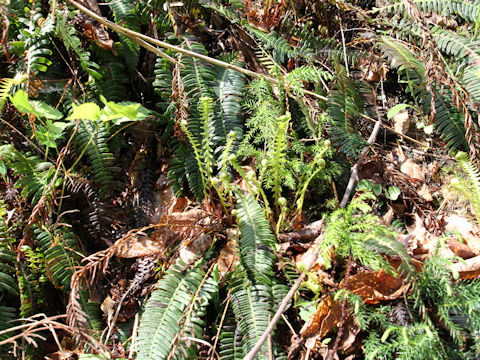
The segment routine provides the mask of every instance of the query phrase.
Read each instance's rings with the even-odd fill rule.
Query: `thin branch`
[[[306,272],[302,272],[299,277],[294,284],[287,294],[283,299],[276,312],[274,316],[270,322],[267,328],[262,335],[250,352],[242,360],[253,360],[258,352],[260,350],[264,343],[273,331],[277,323],[285,310],[291,299],[300,286],[302,282],[306,276]],[[320,246],[318,246],[313,255],[309,264],[307,264],[307,271],[312,267],[316,260],[318,256],[320,250]],[[320,235],[315,241],[314,244],[317,244],[321,239]]]
[[[369,145],[364,147],[364,148],[360,154],[358,159],[354,166],[352,167],[351,174],[348,184],[340,205],[340,208],[345,208],[356,183],[358,174],[358,169],[360,165],[370,148],[370,145],[374,143],[377,137],[379,131],[382,124],[382,121],[380,116],[377,111],[378,119],[376,123],[373,130],[367,142]]]

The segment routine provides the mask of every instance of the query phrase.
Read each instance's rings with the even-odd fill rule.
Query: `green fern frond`
[[[241,232],[239,243],[241,257],[241,261],[252,280],[256,279],[261,283],[269,284],[274,277],[272,267],[275,260],[274,248],[275,246],[275,238],[270,228],[270,224],[265,218],[265,213],[260,205],[251,194],[244,194],[237,191],[237,204],[238,220]]]
[[[468,189],[462,189],[460,184],[459,186],[471,203],[477,219],[477,223],[480,224],[480,172],[477,167],[468,159],[468,155],[461,151],[457,153],[456,158],[461,167],[467,175],[469,180]]]
[[[425,81],[425,67],[422,61],[418,58],[405,46],[394,39],[390,37],[386,36],[381,37],[380,45],[385,54],[388,56],[392,63],[392,67],[398,68],[398,71],[407,71],[410,75],[411,71],[415,72],[416,77],[418,77],[423,84]]]
[[[44,255],[45,261],[46,274],[54,285],[61,288],[63,290],[68,291],[70,286],[70,280],[77,266],[79,265],[77,251],[76,253],[77,243],[74,234],[68,228],[62,227],[52,232],[45,228],[43,230],[36,228],[35,232],[40,250]]]
[[[217,99],[215,103],[215,136],[214,141],[217,146],[216,154],[224,150],[228,136],[231,131],[235,131],[235,142],[241,141],[243,137],[243,133],[241,117],[241,104],[245,79],[244,75],[236,71],[224,68],[217,68],[216,75],[216,81],[213,88]],[[222,59],[234,65],[239,66],[243,65],[232,55]],[[231,150],[234,154],[236,151],[236,145]]]
[[[21,195],[26,198],[31,198],[32,205],[36,204],[40,198],[44,195],[53,199],[55,188],[61,184],[61,180],[57,179],[54,184],[52,182],[55,178],[56,169],[54,165],[49,162],[46,162],[35,156],[28,153],[24,154],[20,152],[15,152],[15,160],[12,165],[14,171],[14,175],[22,177],[16,182],[15,187],[22,188]]]
[[[116,169],[113,165],[114,158],[112,153],[109,150],[107,142],[110,136],[110,133],[105,124],[105,123],[99,120],[98,121],[80,120],[77,132],[75,135],[75,141],[79,154],[86,154],[91,164],[91,169],[96,182],[105,189],[107,184],[112,181],[113,175]]]
[[[435,126],[441,134],[442,139],[446,141],[449,148],[453,150],[461,149],[462,150],[468,149],[468,145],[465,137],[464,116],[451,106],[450,97],[446,94],[436,95],[435,104],[436,109],[435,120]],[[428,96],[425,101],[426,111],[428,111],[430,102],[429,100],[430,96]]]
[[[80,40],[76,35],[76,31],[73,25],[67,22],[68,17],[61,13],[57,11],[56,18],[56,25],[55,32],[56,36],[60,38],[63,42],[67,50],[71,50],[77,55],[80,65],[83,70],[87,71],[90,76],[94,79],[100,79],[102,76],[98,71],[101,67],[96,63],[90,60],[91,55],[88,51],[84,49]]]
[[[339,148],[339,151],[344,153],[350,158],[355,159],[367,143],[355,129],[352,122],[363,112],[363,103],[352,80],[346,77],[344,72],[340,72],[336,75],[340,77],[337,86],[338,90],[334,90],[328,95],[327,112],[329,116],[328,127],[331,137],[333,145]]]
[[[467,0],[415,0],[415,2],[421,11],[428,13],[434,12],[440,15],[453,16],[457,15],[466,20],[472,22],[476,21],[480,7],[478,2],[471,2]],[[389,14],[406,14],[405,2],[399,1],[392,4],[377,9],[373,12],[383,12]]]
[[[185,270],[181,265],[173,265],[156,285],[156,289],[147,302],[140,324],[138,342],[138,360],[167,359],[174,349],[173,358],[177,359],[196,359],[198,354],[198,346],[185,338],[188,336],[201,338],[203,324],[201,320],[208,304],[213,295],[217,291],[217,285],[212,278],[205,279],[205,273],[198,265],[193,268]],[[191,316],[186,316],[187,312],[191,312]]]
[[[255,345],[258,340],[266,329],[271,319],[271,310],[270,295],[267,287],[263,285],[256,285],[245,289],[243,289],[232,294],[232,306],[237,322],[237,328],[239,332],[243,334],[242,342],[243,354],[247,354]],[[266,341],[257,355],[256,359],[269,359],[273,357],[273,353],[269,355],[268,345]]]
[[[290,112],[285,114],[286,115],[281,116],[276,119],[276,126],[275,128],[276,132],[275,137],[270,149],[268,150],[272,161],[268,164],[271,170],[275,203],[278,209],[279,205],[278,203],[279,199],[282,195],[282,176],[286,161],[287,137],[287,132],[291,116]]]

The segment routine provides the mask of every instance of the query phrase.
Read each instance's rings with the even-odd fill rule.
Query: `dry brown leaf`
[[[398,113],[393,116],[394,128],[396,131],[402,134],[406,134],[407,133],[410,126],[410,118],[407,110],[405,110]]]
[[[469,279],[478,278],[480,274],[480,255],[472,258],[453,264],[449,267],[452,271],[456,271],[460,274],[460,278],[465,279]]]
[[[448,246],[450,249],[455,255],[460,257],[464,259],[468,259],[474,257],[475,257],[475,253],[471,250],[469,246],[456,240],[457,239],[449,239],[448,242]]]
[[[427,231],[422,220],[416,212],[414,215],[415,221],[413,225],[407,227],[409,234],[415,237],[416,245],[415,254],[428,254],[432,252],[436,249],[438,242],[438,238],[434,235]]]
[[[158,254],[164,252],[173,242],[180,235],[176,232],[168,228],[163,228],[152,233],[151,236],[142,235],[138,234],[125,239],[120,239],[115,245],[115,255],[120,258],[134,258]]]
[[[424,183],[422,187],[418,192],[417,190],[418,195],[426,201],[429,202],[433,201],[433,198],[431,193],[426,183]]]
[[[445,221],[445,230],[460,233],[463,239],[475,255],[480,255],[480,232],[478,227],[469,222],[466,218],[456,215],[450,215]]]
[[[392,300],[400,298],[409,287],[409,283],[405,283],[401,276],[394,277],[382,271],[362,271],[349,278],[346,288],[362,297],[365,303],[371,304],[375,304],[381,301],[388,300]]]
[[[180,250],[179,255],[180,258],[184,263],[189,264],[191,263],[200,256],[202,256],[205,252],[210,246],[212,242],[212,236],[205,234],[203,234],[197,237],[196,237],[183,246]]]
[[[222,278],[228,273],[234,270],[235,266],[238,261],[237,250],[238,238],[239,234],[237,229],[230,228],[226,230],[227,236],[227,241],[225,245],[220,252],[217,262],[219,271]]]
[[[423,171],[421,167],[412,160],[408,158],[403,162],[402,161],[401,166],[400,168],[401,172],[408,176],[412,179],[425,182],[425,176]]]
[[[320,302],[315,313],[311,315],[308,320],[301,329],[300,333],[303,338],[310,338],[314,337],[316,340],[324,338],[339,322],[342,316],[342,302],[333,300],[333,296],[329,295]]]

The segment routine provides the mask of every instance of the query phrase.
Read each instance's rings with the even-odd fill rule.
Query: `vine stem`
[[[306,272],[304,270],[284,298],[280,304],[275,314],[264,332],[250,352],[242,360],[253,360],[258,352],[260,350],[264,343],[273,331],[277,323],[283,314],[288,304],[293,296],[300,286],[306,276]],[[307,264],[306,271],[308,271],[314,264],[318,256],[320,250],[320,246],[318,246],[313,255],[309,264]],[[316,245],[322,238],[320,235],[314,242]]]

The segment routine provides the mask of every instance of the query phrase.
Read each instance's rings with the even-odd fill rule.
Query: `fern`
[[[205,279],[206,274],[198,265],[190,269],[185,270],[181,265],[173,265],[157,284],[155,290],[148,301],[140,323],[138,343],[138,359],[167,359],[172,352],[174,359],[195,359],[198,355],[198,346],[186,338],[190,336],[201,338],[203,324],[201,319],[205,313],[206,307],[217,290],[217,285],[212,278]]]
[[[66,228],[61,228],[50,231],[45,228],[42,230],[38,228],[35,231],[40,251],[44,254],[46,274],[52,283],[63,290],[68,291],[70,286],[70,279],[79,263],[76,251],[76,240],[73,233]]]
[[[261,285],[257,285],[232,293],[232,305],[233,311],[236,315],[237,323],[237,329],[244,335],[242,339],[242,346],[243,354],[247,354],[252,349],[267,327],[269,323],[271,315],[271,307],[269,289],[265,286]],[[268,345],[266,342],[260,350],[257,359],[268,359],[273,357],[269,355]]]
[[[370,193],[363,193],[355,198],[345,209],[340,209],[333,212],[330,217],[327,225],[325,239],[321,244],[322,253],[328,267],[331,261],[328,249],[331,246],[335,247],[335,255],[347,259],[350,255],[354,259],[360,261],[361,264],[374,270],[383,270],[392,271],[392,268],[382,255],[397,256],[401,259],[402,263],[400,270],[409,278],[415,274],[415,269],[410,262],[410,258],[402,244],[397,241],[393,231],[381,225],[378,218],[370,213],[372,209],[365,201],[369,199],[375,199],[374,195]]]
[[[41,159],[28,153],[24,154],[20,152],[15,152],[15,160],[11,165],[14,170],[14,175],[22,177],[16,182],[15,187],[22,188],[21,195],[26,198],[31,198],[32,205],[35,205],[40,199],[43,196],[53,199],[55,188],[61,184],[61,179],[55,177],[56,170],[54,165],[49,162],[42,161]]]
[[[282,179],[281,179],[286,160],[287,138],[287,131],[291,117],[291,113],[286,113],[286,114],[277,118],[276,123],[276,132],[274,141],[271,145],[271,149],[269,149],[269,154],[272,161],[269,165],[271,169],[273,185],[272,189],[274,194],[275,204],[278,210],[282,189],[281,186]]]
[[[87,71],[90,76],[94,79],[99,79],[103,76],[97,71],[101,68],[98,64],[90,60],[91,56],[90,52],[89,52],[83,48],[80,39],[76,35],[75,28],[71,24],[67,23],[67,17],[63,14],[57,11],[56,18],[56,25],[55,32],[56,36],[60,38],[63,42],[67,50],[71,50],[77,55],[80,65],[83,70]]]
[[[104,122],[100,120],[95,121],[91,120],[80,120],[77,132],[75,135],[75,142],[80,156],[85,153],[92,165],[91,169],[97,183],[102,186],[105,191],[107,185],[112,181],[113,175],[116,169],[113,165],[114,158],[110,151],[107,143],[110,133]]]
[[[271,231],[269,222],[265,218],[264,211],[257,201],[249,194],[243,194],[237,191],[237,209],[239,225],[241,230],[241,236],[239,242],[241,261],[253,282],[254,278],[262,283],[270,283],[273,276],[272,267],[275,260],[274,249],[275,243],[275,239]]]
[[[472,205],[478,224],[480,224],[480,173],[478,169],[474,164],[470,162],[466,153],[459,151],[456,156],[456,159],[465,173],[467,174],[468,179],[468,183],[461,184],[457,181],[453,181],[452,184],[465,195]]]
[[[479,6],[478,2],[471,2],[467,0],[416,0],[414,1],[418,6],[420,11],[428,13],[434,12],[440,15],[454,16],[457,15],[467,21],[476,22],[479,10]],[[389,14],[406,14],[405,2],[399,1],[393,4],[385,6],[375,10],[375,12],[383,12]]]
[[[355,83],[351,79],[347,78],[343,68],[337,68],[337,90],[331,91],[328,97],[327,112],[329,116],[328,127],[333,145],[339,147],[339,151],[343,152],[350,158],[355,159],[363,148],[368,144],[356,130],[353,125],[356,117],[357,119],[363,111],[363,102],[360,95],[357,91]]]
[[[140,25],[139,18],[136,16],[134,4],[130,1],[126,0],[111,0],[107,2],[113,13],[116,23],[122,23],[122,26],[135,31],[140,31]],[[119,35],[123,47],[123,55],[128,68],[132,73],[138,63],[140,46],[131,39],[123,35]]]

